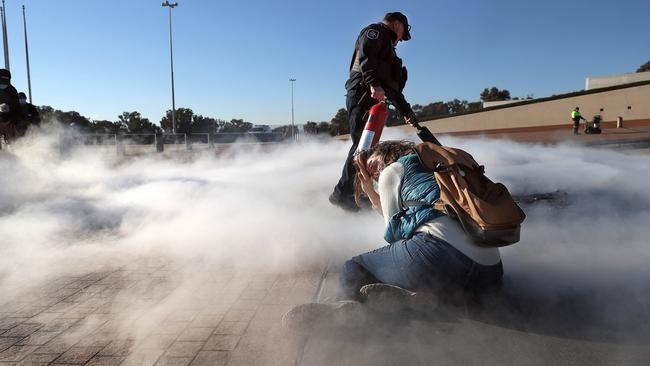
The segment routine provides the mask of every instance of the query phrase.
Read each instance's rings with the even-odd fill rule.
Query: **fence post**
[[[121,138],[122,137],[117,134],[115,134],[115,140],[116,150],[116,154],[119,156],[124,156],[125,154],[125,148],[123,142]]]
[[[154,136],[154,140],[157,153],[158,152],[163,152],[164,150],[164,135],[161,133],[155,133]]]
[[[72,147],[72,139],[68,136],[68,131],[65,131],[59,134],[59,149],[60,157],[63,158],[67,158],[70,156],[70,152]]]
[[[188,137],[188,133],[185,133],[184,135],[185,139],[185,143],[187,151],[188,150],[192,150],[191,141],[191,135],[189,139]]]

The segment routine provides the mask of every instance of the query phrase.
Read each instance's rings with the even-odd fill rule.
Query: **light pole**
[[[32,98],[31,79],[30,72],[29,51],[28,44],[27,31],[26,20],[25,11],[25,7],[23,4],[22,9],[23,13],[24,33],[25,47],[26,59],[27,75],[28,87],[29,99],[29,103],[33,103]]]
[[[5,0],[2,0],[1,17],[2,15],[2,23],[3,41],[4,53],[5,69],[10,70],[9,59],[8,40],[7,36],[6,19],[6,11]]]
[[[290,77],[289,81],[291,82],[291,113],[292,130],[291,132],[292,138],[295,142],[296,137],[295,135],[294,116],[294,82],[297,80]]]
[[[164,7],[169,7],[169,29],[170,51],[171,78],[172,98],[172,125],[173,133],[176,133],[175,108],[175,101],[174,78],[173,55],[172,28],[172,9],[179,5],[177,2],[171,3],[167,0],[161,4]]]

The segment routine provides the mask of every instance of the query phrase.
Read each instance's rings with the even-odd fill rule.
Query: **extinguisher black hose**
[[[443,146],[427,127],[421,127],[417,121],[412,125],[418,130],[417,135],[423,142],[430,142],[435,144],[439,146]],[[367,89],[362,95],[359,100],[359,104],[362,105],[366,100],[369,96]],[[395,105],[391,101],[387,99],[385,103]],[[366,119],[367,115],[364,115],[364,119]]]

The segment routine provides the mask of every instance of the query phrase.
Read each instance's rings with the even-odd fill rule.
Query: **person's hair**
[[[388,22],[392,22],[390,21],[398,20],[394,17],[393,17],[392,13],[388,13],[384,16],[383,21]]]
[[[367,151],[361,153],[361,158],[366,164],[366,168],[369,161],[378,161],[382,167],[382,169],[396,161],[403,156],[414,153],[414,148],[415,144],[413,142],[400,140],[393,140],[391,141],[384,141],[378,143]],[[355,166],[357,170],[354,181],[354,198],[357,205],[360,206],[360,202],[363,191],[361,187],[361,182],[359,168],[358,164],[355,161]]]

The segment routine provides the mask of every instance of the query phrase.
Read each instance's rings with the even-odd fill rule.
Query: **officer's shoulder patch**
[[[369,31],[368,29],[366,36],[370,39],[377,39],[379,36],[379,31],[374,29],[370,29]]]

